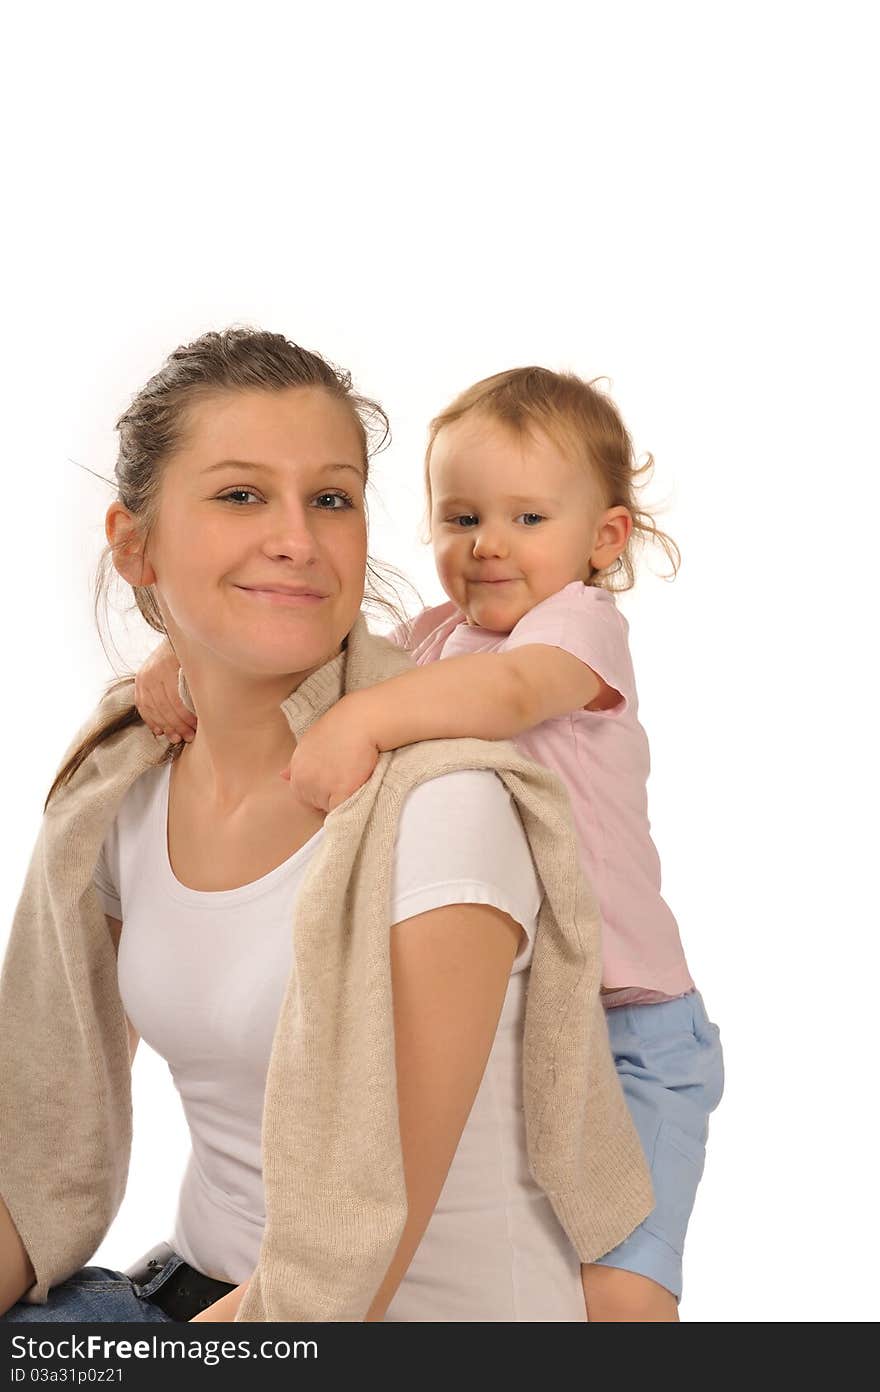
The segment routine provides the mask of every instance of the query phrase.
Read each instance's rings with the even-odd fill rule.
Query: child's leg
[[[582,1266],[582,1281],[589,1322],[678,1322],[678,1299],[668,1289],[649,1278],[628,1270],[597,1264]]]
[[[682,1289],[682,1254],[687,1227],[704,1165],[709,1113],[719,1104],[724,1088],[724,1070],[719,1028],[708,1019],[699,991],[668,1002],[620,1007],[607,1011],[609,1038],[623,1089],[650,1166],[656,1201],[654,1210],[623,1243],[581,1271],[590,1321],[676,1321]]]

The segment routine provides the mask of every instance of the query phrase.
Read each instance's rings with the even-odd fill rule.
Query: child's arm
[[[371,775],[380,753],[422,740],[468,736],[487,739],[508,739],[548,719],[585,708],[602,709],[617,704],[620,698],[594,671],[569,652],[547,644],[530,644],[503,654],[488,653],[445,659],[408,671],[365,690],[346,695],[310,728],[299,744],[290,767],[291,784],[301,800],[328,812],[350,795]]]
[[[355,718],[373,736],[380,752],[426,739],[470,736],[487,739],[509,739],[548,719],[590,706],[611,689],[585,664],[565,650],[546,644],[529,644],[506,653],[485,653],[446,659],[417,668],[355,694],[352,710]]]

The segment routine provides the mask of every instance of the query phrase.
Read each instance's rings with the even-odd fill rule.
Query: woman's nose
[[[305,509],[289,509],[274,519],[275,525],[269,528],[263,543],[263,551],[274,558],[288,558],[300,565],[316,559],[319,550],[318,543],[312,524],[312,518]]]

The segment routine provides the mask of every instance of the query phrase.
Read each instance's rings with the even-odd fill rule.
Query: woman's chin
[[[194,674],[221,688],[226,682],[234,683],[238,680],[247,682],[290,683],[291,689],[304,674],[317,670],[335,657],[341,649],[341,639],[334,634],[305,634],[300,636],[288,634],[274,641],[254,644],[242,647],[240,643],[223,643],[216,640],[205,645],[207,661],[196,658],[189,663],[185,659],[184,667],[190,666]]]

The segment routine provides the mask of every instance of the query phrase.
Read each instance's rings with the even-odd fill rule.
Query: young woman
[[[235,329],[177,349],[119,420],[118,498],[106,514],[111,556],[147,621],[174,645],[199,730],[190,744],[156,743],[133,706],[131,680],[112,687],[57,775],[11,937],[0,988],[0,1082],[5,1116],[0,1138],[0,1301],[8,1319],[282,1319],[576,1321],[587,1319],[580,1268],[624,1239],[653,1206],[649,1173],[614,1070],[601,1003],[598,913],[579,871],[568,804],[559,781],[501,742],[431,741],[383,756],[368,784],[327,816],[296,802],[278,775],[310,723],[347,695],[402,671],[410,659],[365,629],[367,423],[380,409],[354,395],[346,375],[277,335]],[[85,1267],[121,1202],[128,1156],[130,1088],[126,1028],[132,1055],[141,1035],[168,1060],[193,1139],[173,1236],[130,1274]]]

